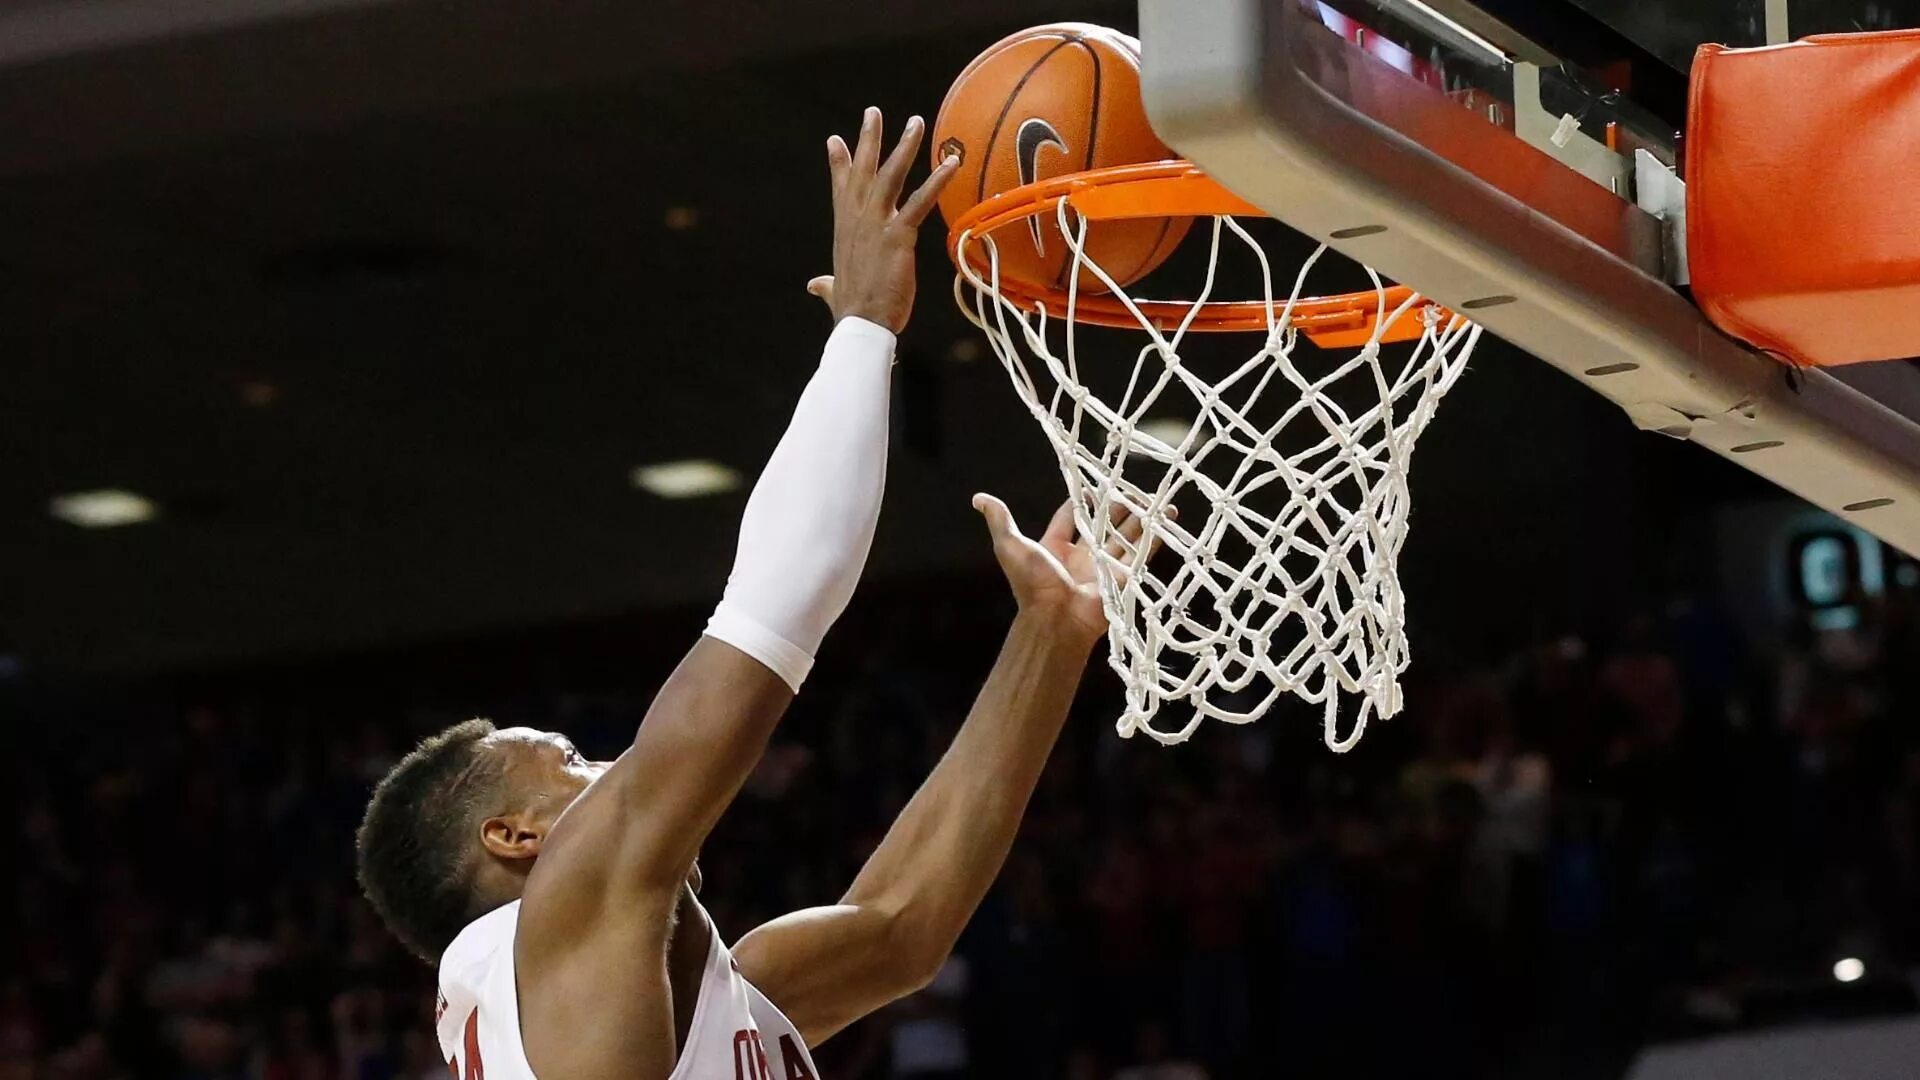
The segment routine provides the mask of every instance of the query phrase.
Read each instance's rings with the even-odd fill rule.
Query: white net
[[[1408,471],[1415,442],[1464,368],[1480,335],[1479,326],[1412,297],[1388,312],[1388,288],[1369,270],[1380,307],[1371,340],[1348,355],[1305,345],[1295,319],[1307,274],[1326,249],[1317,250],[1296,276],[1290,296],[1276,301],[1267,253],[1236,219],[1214,218],[1205,284],[1183,321],[1164,330],[1086,253],[1087,223],[1060,201],[1057,220],[1075,256],[1063,311],[1003,296],[992,236],[962,235],[957,247],[956,297],[989,342],[1054,449],[1072,498],[1078,528],[1099,555],[1098,579],[1109,621],[1110,665],[1125,679],[1127,707],[1117,729],[1170,744],[1186,740],[1206,717],[1240,724],[1259,718],[1288,693],[1322,706],[1325,743],[1337,752],[1355,746],[1372,717],[1393,717],[1401,707],[1399,677],[1408,665],[1405,608],[1396,563],[1409,529]],[[1224,241],[1243,242],[1259,260],[1266,323],[1252,358],[1211,365],[1182,356],[1203,336],[1189,328],[1214,290]],[[1104,282],[1148,336],[1127,370],[1116,355],[1080,356],[1081,334],[1096,334],[1075,321],[1082,271]],[[1138,517],[1167,553],[1148,565],[1149,543],[1128,543],[1113,520],[1121,509]],[[1382,335],[1401,316],[1422,321],[1417,342],[1383,345]],[[1170,724],[1159,716],[1168,705],[1190,710]],[[1342,721],[1342,699],[1358,698],[1357,713]],[[1167,417],[1180,411],[1176,433],[1166,431]]]

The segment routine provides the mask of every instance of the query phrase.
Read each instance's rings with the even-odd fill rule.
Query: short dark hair
[[[497,812],[497,792],[505,771],[498,755],[487,753],[481,743],[497,729],[490,721],[474,718],[426,738],[391,769],[375,787],[356,837],[357,875],[365,895],[391,931],[412,952],[432,964],[466,924],[479,914],[473,892],[474,860],[470,839],[477,814]]]

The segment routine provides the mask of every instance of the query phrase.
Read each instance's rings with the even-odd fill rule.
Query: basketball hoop
[[[1236,724],[1258,719],[1286,693],[1322,706],[1325,741],[1336,752],[1355,746],[1371,718],[1400,711],[1399,676],[1408,664],[1404,602],[1395,565],[1408,530],[1408,471],[1414,443],[1467,363],[1481,331],[1465,319],[1367,271],[1375,286],[1364,292],[1318,298],[1302,296],[1305,279],[1326,248],[1306,259],[1285,299],[1276,299],[1268,254],[1235,217],[1266,217],[1183,160],[1087,171],[1030,184],[984,200],[952,224],[949,239],[959,306],[983,332],[1055,451],[1080,531],[1097,555],[1098,581],[1109,622],[1109,664],[1127,682],[1127,705],[1117,730],[1171,744],[1187,740],[1207,716]],[[1164,217],[1213,219],[1206,282],[1191,301],[1134,299],[1087,251],[1087,230],[1100,221]],[[1055,286],[1002,275],[994,232],[1051,213],[1074,256]],[[1083,325],[1145,332],[1119,392],[1096,390],[1106,372],[1081,359],[1077,330]],[[1252,301],[1213,300],[1223,244],[1231,236],[1258,259],[1263,292]],[[1255,333],[1260,345],[1251,357],[1209,372],[1181,357],[1189,333]],[[1185,396],[1198,414],[1177,442],[1152,433],[1149,412]],[[1176,498],[1191,492],[1207,500],[1209,513],[1171,520]],[[1195,711],[1178,729],[1154,725],[1160,709],[1178,702]],[[1144,520],[1146,537],[1128,542],[1113,519],[1121,509]],[[1146,563],[1155,540],[1180,564],[1164,576]],[[1341,696],[1359,696],[1358,714],[1342,730]],[[1302,336],[1321,349],[1352,351],[1296,357]],[[1404,360],[1383,357],[1382,346],[1406,342]],[[1083,272],[1107,292],[1082,287]]]

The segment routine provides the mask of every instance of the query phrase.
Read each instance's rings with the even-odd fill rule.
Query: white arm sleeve
[[[736,558],[724,596],[705,631],[765,664],[797,692],[828,629],[846,607],[863,570],[872,543],[884,487],[889,426],[888,413],[894,334],[872,322],[850,317],[840,321],[829,338],[819,366],[799,400],[787,430],[760,475],[743,514]]]

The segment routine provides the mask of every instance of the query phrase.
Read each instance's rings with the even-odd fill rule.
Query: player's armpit
[[[815,1047],[857,1020],[924,987],[938,969],[943,956],[916,957],[896,930],[898,921],[876,907],[842,904],[793,912],[753,930],[731,948],[742,975],[772,1001],[799,1030],[809,1047]]]

